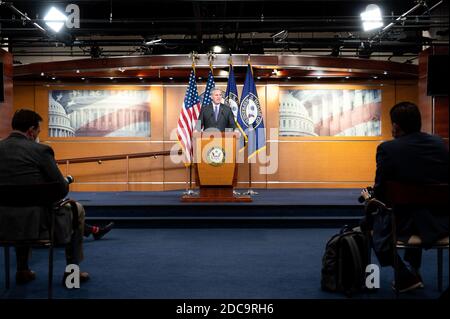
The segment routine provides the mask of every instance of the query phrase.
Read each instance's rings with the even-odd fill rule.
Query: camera
[[[69,175],[67,175],[66,178],[65,177],[67,183],[70,184],[74,182],[74,180],[73,176]]]
[[[370,186],[369,185],[366,189],[368,192],[370,197],[368,198],[370,199],[374,197],[374,189]],[[364,203],[365,201],[365,199],[362,195],[358,197],[358,202],[360,203]]]

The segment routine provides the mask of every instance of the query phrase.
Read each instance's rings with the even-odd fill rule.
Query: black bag
[[[344,227],[339,234],[334,235],[327,243],[325,252],[322,260],[321,283],[322,290],[337,292],[342,292],[349,296],[356,292],[362,291],[365,286],[366,268],[369,258],[369,249],[367,236],[363,232],[354,230]]]

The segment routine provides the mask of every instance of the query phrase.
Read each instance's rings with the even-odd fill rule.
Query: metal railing
[[[66,173],[69,173],[69,164],[82,163],[96,162],[101,165],[103,161],[117,160],[121,160],[126,159],[126,178],[127,192],[129,189],[129,171],[130,169],[129,160],[135,158],[139,158],[152,157],[156,159],[158,156],[162,156],[181,155],[183,151],[179,150],[178,152],[166,151],[151,152],[139,153],[126,154],[112,155],[103,156],[87,157],[74,158],[60,159],[56,160],[57,164],[66,164]]]

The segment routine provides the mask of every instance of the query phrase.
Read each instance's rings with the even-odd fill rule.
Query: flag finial
[[[194,51],[193,50],[190,54],[190,58],[192,61],[192,66],[195,70],[196,59],[197,60],[199,59],[198,52]]]
[[[210,50],[207,54],[210,68],[211,70],[213,69],[212,64],[213,66],[213,62],[216,56],[216,53],[215,53],[211,51]]]

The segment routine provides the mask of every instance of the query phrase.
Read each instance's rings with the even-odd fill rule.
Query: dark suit
[[[58,168],[55,161],[53,149],[46,145],[37,143],[28,139],[22,134],[13,132],[5,139],[0,142],[0,184],[40,184],[50,182],[55,182],[59,185],[58,194],[67,195],[69,190],[68,184]],[[47,209],[43,207],[21,207],[13,208],[0,206],[0,237],[19,240],[22,239],[35,239],[48,237],[47,227],[48,215]],[[72,214],[69,207],[63,207],[57,216],[55,228],[55,239],[61,243],[67,243],[71,240],[72,232]],[[84,209],[80,214],[80,224],[84,225]],[[13,219],[15,222],[15,234],[9,224]],[[14,213],[14,219],[10,216]],[[77,241],[81,240],[77,237]],[[81,246],[79,250],[81,253]]]
[[[387,181],[409,182],[422,184],[429,183],[448,183],[448,167],[449,153],[446,145],[441,138],[420,132],[415,132],[380,144],[377,149],[376,159],[377,165],[374,189],[376,198],[386,202],[385,186]],[[406,240],[413,234],[421,237],[424,244],[429,245],[438,239],[448,235],[448,216],[434,216],[432,212],[421,209],[416,211],[410,208],[394,207],[396,216],[398,235],[399,239]],[[387,229],[383,230],[383,223],[387,225],[384,228],[388,228],[388,224],[380,219],[374,223],[379,223],[378,228],[385,238],[388,234]],[[374,241],[378,240],[374,233]],[[380,263],[385,263],[380,259]],[[377,226],[375,225],[374,232]]]
[[[220,104],[219,109],[217,121],[216,121],[212,102],[210,105],[206,106],[201,109],[195,129],[200,132],[202,128],[206,130],[210,128],[214,128],[222,132],[223,132],[228,128],[234,130],[236,127],[234,116],[232,111],[230,107],[224,104]]]

